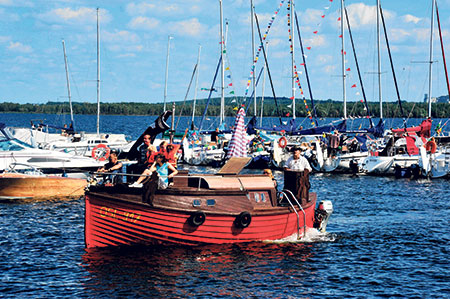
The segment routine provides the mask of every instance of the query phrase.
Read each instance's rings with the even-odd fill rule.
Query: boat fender
[[[243,212],[241,212],[236,218],[234,222],[235,226],[239,228],[245,228],[249,226],[251,222],[252,218],[250,213],[245,211]]]
[[[283,136],[279,139],[278,144],[280,148],[285,148],[287,144],[287,140],[285,136]]]
[[[103,144],[98,144],[98,145],[94,147],[91,153],[92,158],[93,158],[99,161],[104,161],[109,158],[110,153],[110,149],[107,145]]]
[[[202,211],[197,211],[190,215],[190,216],[188,219],[189,224],[194,227],[197,227],[201,225],[205,222],[206,218],[206,216],[204,212]]]

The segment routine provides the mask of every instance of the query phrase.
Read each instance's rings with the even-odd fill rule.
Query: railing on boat
[[[281,198],[286,198],[289,204],[292,208],[296,214],[297,218],[297,239],[301,239],[300,234],[300,217],[295,207],[286,193],[293,197],[292,198],[298,206],[302,212],[303,216],[303,234],[302,238],[305,234],[306,232],[306,214],[303,208],[294,195],[290,190],[285,189],[279,193],[284,197]]]
[[[109,176],[130,177],[144,177],[148,178],[152,176],[150,175],[136,174],[123,173],[107,172],[91,172],[89,173],[93,175],[104,176]],[[209,177],[211,176],[195,175],[181,175],[177,174],[174,178],[179,179],[184,179],[182,178],[189,179],[198,179],[198,183],[197,188],[198,191],[201,190],[202,179],[206,179],[204,178]],[[239,177],[237,177],[237,179],[239,183],[239,189],[242,191],[246,190],[246,189],[243,183]]]

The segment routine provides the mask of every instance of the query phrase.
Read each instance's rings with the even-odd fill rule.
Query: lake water
[[[318,193],[318,198],[332,200],[334,210],[325,235],[311,232],[308,239],[302,242],[260,243],[198,247],[194,248],[179,246],[130,247],[88,250],[84,249],[84,199],[65,201],[49,201],[13,204],[0,203],[0,222],[2,229],[0,236],[0,297],[107,297],[209,298],[215,297],[274,298],[362,298],[385,297],[416,298],[445,298],[450,296],[449,230],[450,208],[450,182],[446,180],[410,180],[379,177],[313,174],[311,178],[312,190]],[[135,138],[155,117],[103,116],[102,120],[111,133],[122,132]],[[37,115],[0,114],[0,121],[15,126],[25,126]],[[83,130],[95,132],[95,116],[83,116]],[[190,170],[196,172],[214,170],[195,167]],[[275,171],[275,176],[281,180],[281,172]]]

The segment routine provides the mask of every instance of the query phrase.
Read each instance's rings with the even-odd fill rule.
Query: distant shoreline
[[[163,109],[163,103],[120,102],[122,103],[101,103],[100,109],[102,115],[133,115],[137,116],[152,115],[159,115]],[[0,103],[0,113],[65,114],[69,114],[69,106],[68,102],[48,102],[44,104],[23,104],[8,102]],[[402,101],[403,115],[401,115],[398,102],[391,102],[383,103],[383,118],[423,118],[428,116],[428,103],[423,103]],[[339,118],[343,116],[343,105],[342,101],[327,100],[316,100],[315,103],[317,117],[324,118]],[[74,114],[94,115],[97,114],[97,103],[85,103],[76,102],[72,104]],[[446,118],[450,117],[450,103],[432,103],[432,118]],[[347,115],[350,117],[365,117],[367,114],[364,106],[362,102],[347,102]],[[237,107],[240,107],[243,100],[242,96],[234,98],[226,98],[225,105],[226,107],[225,116],[234,116],[236,112]],[[267,96],[264,100],[264,111],[263,116],[268,117],[278,117],[277,109],[274,99]],[[292,109],[288,108],[292,101],[287,98],[277,98],[278,110],[282,117],[292,117]],[[192,100],[184,102],[175,102],[176,106],[175,114],[179,116],[182,109],[182,116],[192,116]],[[308,112],[303,100],[298,99],[296,105],[296,117],[306,117],[309,111],[314,114],[311,110],[311,104],[307,100]],[[215,98],[210,101],[208,107],[207,116],[215,116],[219,115],[220,109],[220,98]],[[375,118],[379,117],[379,103],[375,102],[369,102],[368,105],[370,115]],[[202,115],[206,105],[206,99],[197,100],[196,109],[196,116]],[[247,115],[249,116],[254,115],[253,110],[253,102],[251,102]],[[172,102],[168,102],[165,108],[172,109]],[[260,111],[257,111],[257,115],[260,116]]]

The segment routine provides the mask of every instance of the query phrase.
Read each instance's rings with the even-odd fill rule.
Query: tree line
[[[100,111],[101,115],[158,115],[162,113],[163,109],[163,103],[119,102],[121,103],[102,103]],[[44,104],[21,104],[9,102],[4,102],[0,104],[0,113],[31,113],[54,114],[66,114],[70,112],[68,102],[48,102]],[[408,102],[402,102],[403,116],[397,102],[389,102],[383,103],[383,114],[384,118],[400,118],[404,117],[417,118],[423,118],[428,116],[428,103]],[[288,98],[277,98],[277,105],[272,97],[264,97],[264,103],[263,116],[273,117],[277,117],[279,114],[284,117],[292,116],[292,108],[288,107],[293,102]],[[317,117],[324,118],[324,117],[339,118],[343,116],[343,105],[342,101],[327,100],[315,100],[315,109]],[[235,116],[238,107],[245,106],[243,97],[235,97],[233,98],[226,98],[225,105],[225,112],[226,116]],[[74,114],[97,114],[97,103],[76,102],[72,104]],[[363,117],[367,115],[367,111],[362,102],[347,102],[347,115],[350,117]],[[432,103],[432,118],[445,118],[450,117],[450,104],[446,103]],[[192,116],[193,100],[184,102],[175,102],[176,112],[177,117],[182,110],[182,116]],[[220,112],[220,98],[213,98],[208,105],[207,116],[218,116]],[[296,100],[296,117],[307,117],[307,109],[303,100]],[[380,108],[378,103],[372,102],[368,102],[368,109],[372,117],[379,117]],[[195,116],[201,116],[204,112],[205,108],[207,104],[205,99],[201,100],[197,100]],[[253,99],[249,99],[247,115],[253,115],[254,104]],[[257,96],[257,116],[261,114],[260,107],[261,98]],[[312,104],[307,100],[308,110],[312,112]],[[172,109],[172,102],[166,104],[167,109]]]

